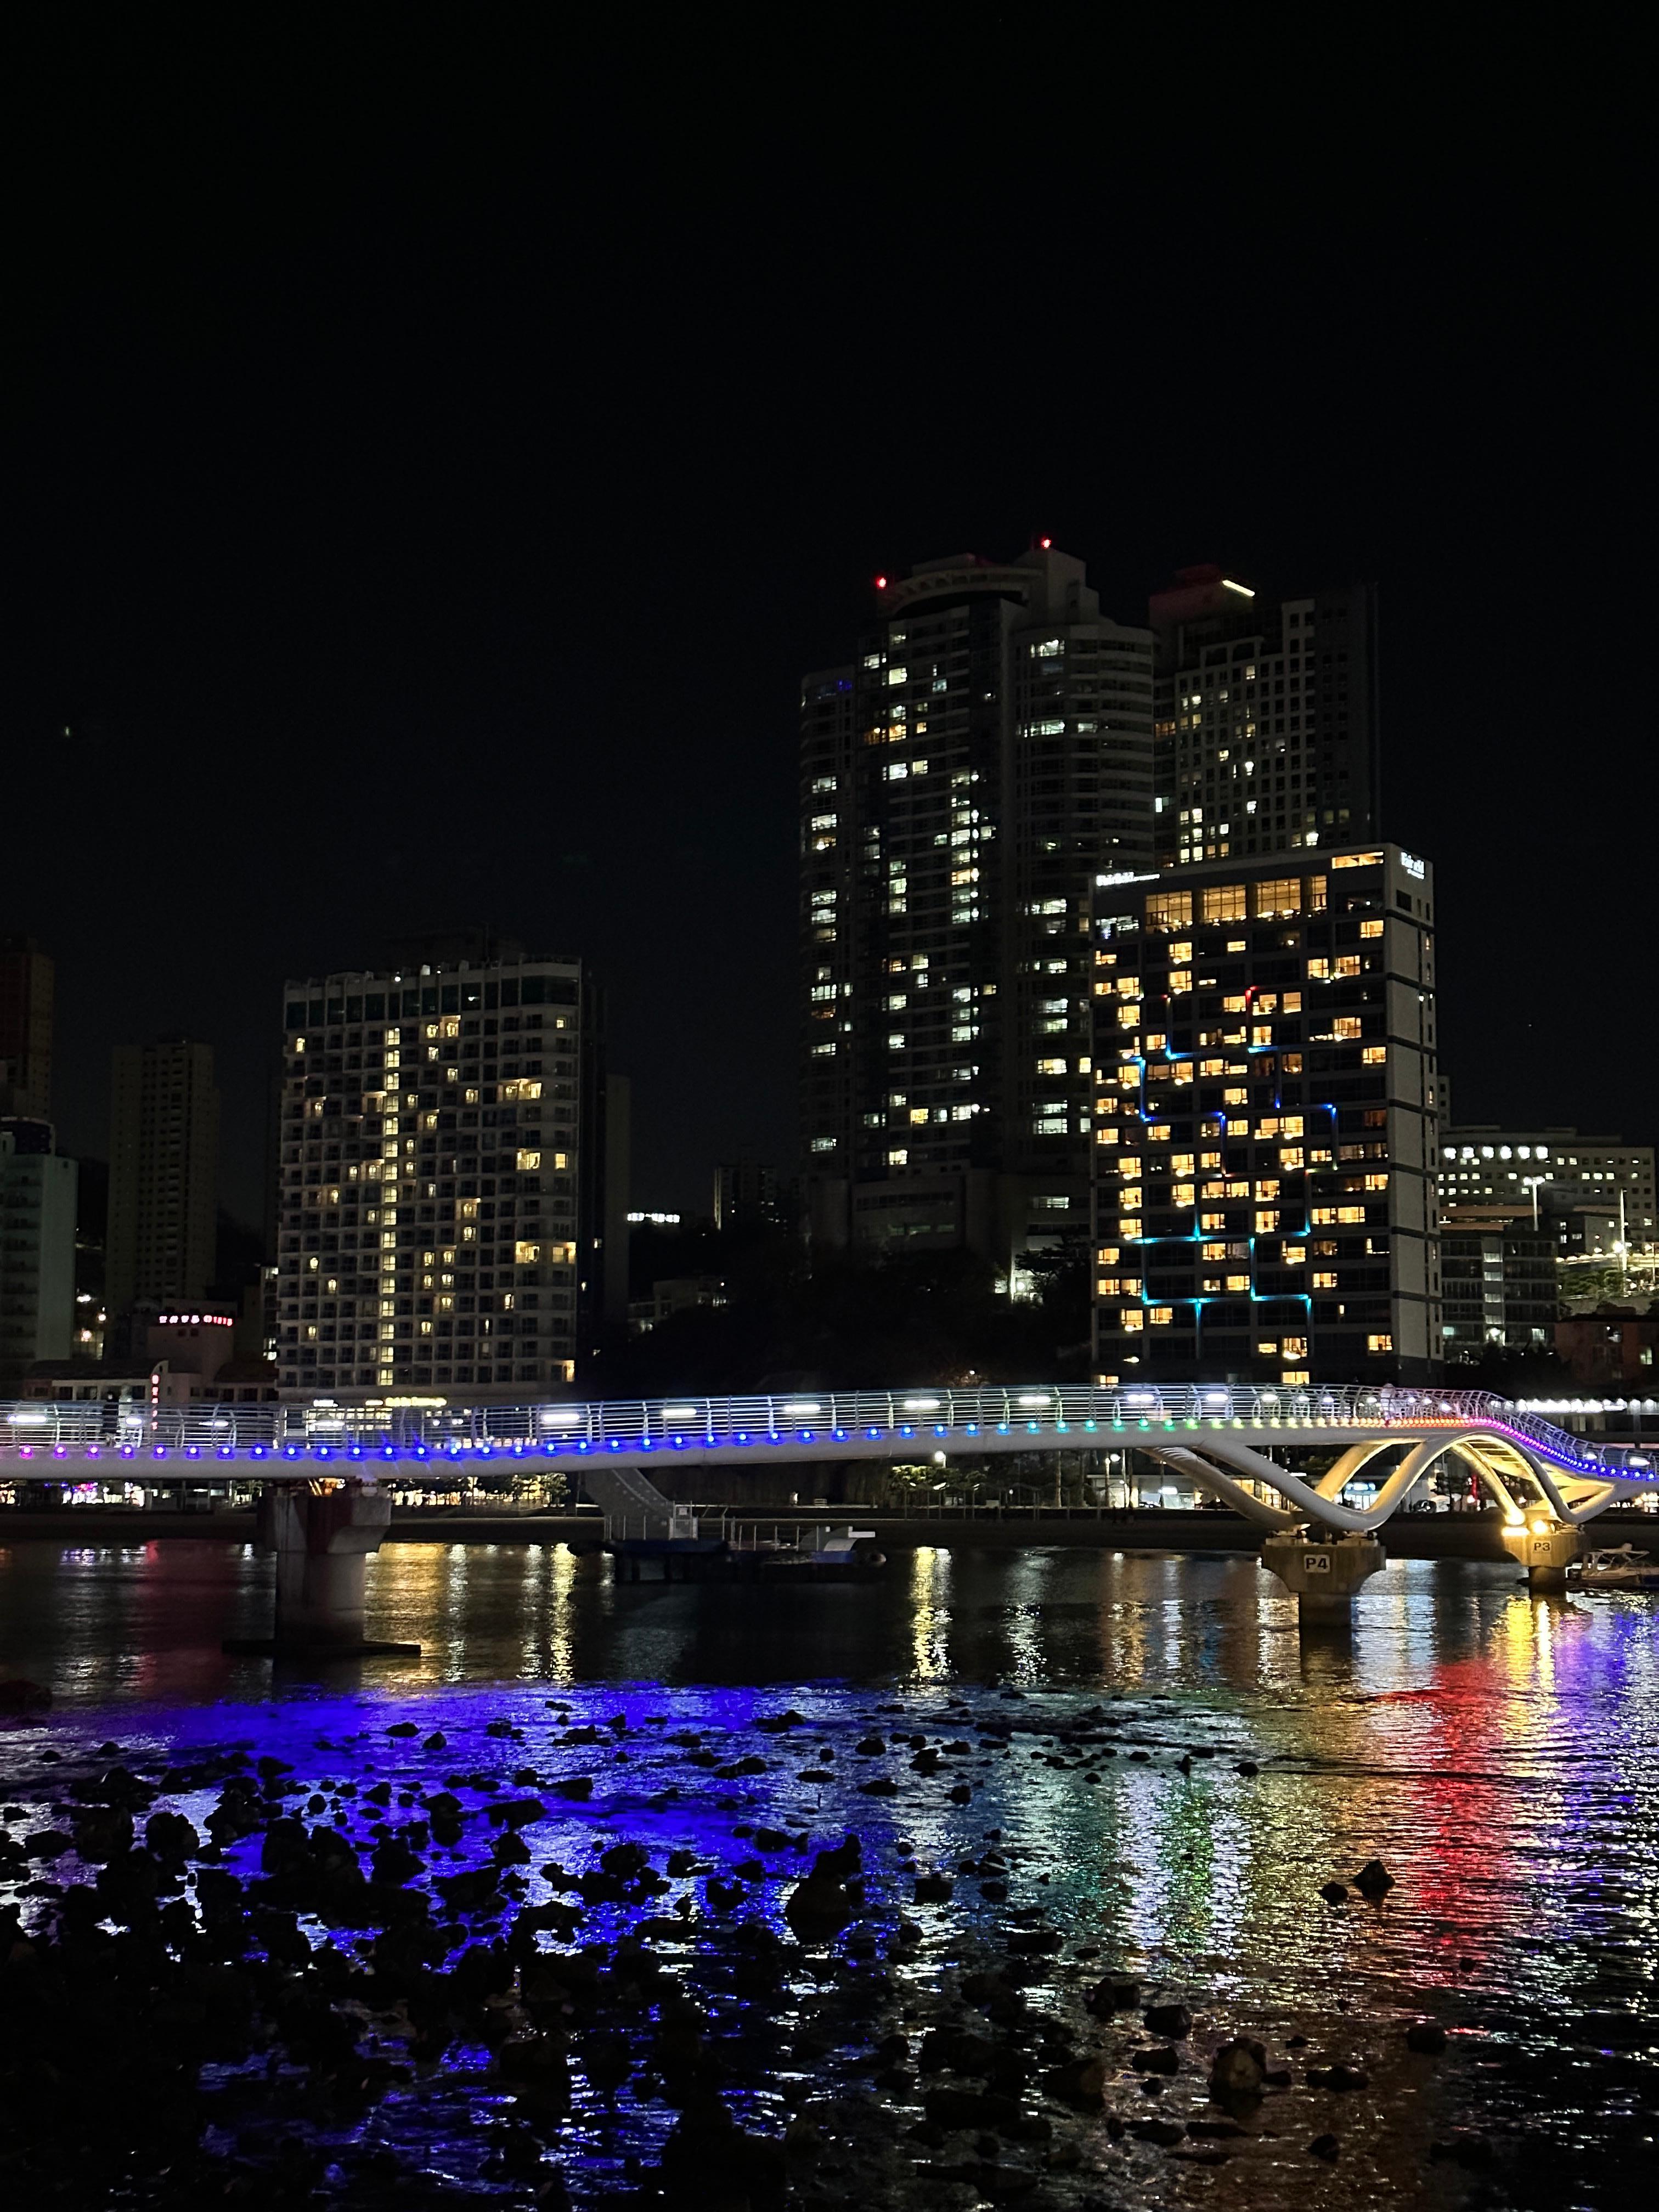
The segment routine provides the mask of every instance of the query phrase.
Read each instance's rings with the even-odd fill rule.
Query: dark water
[[[537,1850],[580,1866],[616,1829],[732,1866],[750,1853],[738,1824],[862,1831],[874,1864],[891,1863],[902,1837],[923,1866],[951,1867],[1000,1828],[1015,1904],[1037,1902],[1066,1933],[1280,2051],[1294,2033],[1371,2073],[1367,2094],[1273,2102],[1249,2151],[1217,2170],[1085,2147],[1092,2197],[1055,2182],[1044,2203],[1625,2205],[1651,2182],[1659,2124],[1659,1684],[1655,1601],[1637,1596],[1532,1599],[1505,1565],[1399,1563],[1364,1592],[1352,1635],[1304,1634],[1279,1586],[1246,1559],[1044,1552],[900,1554],[881,1583],[801,1590],[615,1585],[605,1564],[554,1549],[389,1544],[370,1568],[370,1633],[421,1642],[422,1656],[305,1672],[221,1655],[220,1638],[258,1633],[269,1619],[269,1565],[236,1547],[173,1541],[122,1550],[27,1544],[0,1551],[0,1668],[51,1685],[54,1711],[0,1730],[0,1776],[13,1802],[43,1806],[48,1747],[71,1765],[109,1741],[134,1765],[237,1743],[286,1759],[321,1787],[374,1775],[428,1789],[446,1770],[595,1774],[593,1802],[558,1807]],[[944,1738],[990,1715],[1018,1717],[1012,1747],[974,1763],[969,1805],[908,1780],[892,1801],[859,1793],[872,1768],[853,1747],[873,1724]],[[1065,1755],[1042,1731],[1115,1695],[1134,1713],[1115,1759]],[[724,1753],[762,1753],[768,1770],[725,1787],[688,1770],[665,1735],[690,1726],[714,1732]],[[836,1778],[812,1784],[753,1722],[787,1701],[801,1709]],[[1377,1856],[1398,1880],[1383,1905],[1327,1906],[1318,1890]],[[422,2156],[476,2188],[464,2127],[414,2117]],[[601,1754],[562,1747],[548,1698],[578,1723],[625,1715],[630,1733]],[[1467,2130],[1493,2146],[1490,2171],[1430,2162],[1429,2146]],[[1406,2060],[1403,2024],[1430,2014],[1451,2031],[1445,2059]],[[939,1957],[997,1916],[963,1888]],[[449,1739],[441,1758],[384,1736],[404,1717]],[[1307,2157],[1307,2140],[1329,2126],[1343,2138],[1335,2166]],[[768,1881],[754,1899],[775,1916],[785,1885]],[[484,1733],[506,1720],[525,1731],[517,1742]]]

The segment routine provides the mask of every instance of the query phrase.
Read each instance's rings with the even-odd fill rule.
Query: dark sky
[[[1090,19],[991,10],[937,19],[878,43],[856,15],[683,33],[675,48],[512,46],[509,19],[371,9],[270,17],[255,46],[157,47],[145,12],[64,14],[52,49],[12,55],[3,444],[7,617],[0,693],[0,927],[32,930],[59,963],[59,1118],[68,1149],[103,1152],[111,1044],[184,1030],[217,1046],[226,1108],[224,1195],[258,1218],[266,1065],[284,975],[367,963],[388,933],[483,919],[592,959],[609,985],[615,1061],[635,1078],[635,1202],[701,1206],[720,1156],[791,1154],[795,678],[848,651],[878,571],[957,549],[1007,556],[1039,530],[1085,557],[1109,610],[1133,620],[1174,565],[1214,558],[1268,590],[1373,576],[1382,586],[1386,828],[1438,867],[1443,1049],[1462,1117],[1572,1121],[1656,1137],[1650,875],[1655,801],[1648,634],[1650,374],[1641,181],[1613,91],[1635,58],[1539,52],[1499,82],[1481,52],[1362,56],[1315,30],[1206,60],[1091,44]]]

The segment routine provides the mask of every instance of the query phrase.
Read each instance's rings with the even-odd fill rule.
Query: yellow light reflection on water
[[[949,1646],[951,1560],[949,1550],[920,1546],[912,1555],[911,1575],[912,1621],[912,1672],[918,1680],[934,1681],[946,1680],[951,1672]]]

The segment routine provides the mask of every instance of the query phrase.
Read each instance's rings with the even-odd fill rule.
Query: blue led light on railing
[[[948,1428],[944,1425],[934,1425],[933,1432],[936,1436],[944,1437],[948,1433]]]
[[[165,1457],[167,1448],[158,1443],[153,1449],[153,1456],[158,1459]]]
[[[804,1443],[810,1443],[812,1440],[811,1431],[805,1430],[798,1431],[798,1440]]]
[[[838,1428],[832,1431],[832,1436],[836,1441],[847,1441],[849,1433],[847,1430]]]
[[[1010,1425],[1005,1422],[997,1425],[996,1432],[1000,1435],[1006,1435],[1010,1433]]]

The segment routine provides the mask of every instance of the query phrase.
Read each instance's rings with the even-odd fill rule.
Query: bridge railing
[[[960,1454],[979,1436],[1031,1437],[1035,1448],[1092,1448],[1162,1429],[1238,1425],[1267,1431],[1473,1425],[1504,1431],[1569,1470],[1649,1473],[1646,1456],[1623,1447],[1599,1447],[1486,1392],[1425,1388],[1171,1384],[1121,1387],[1033,1383],[1030,1386],[677,1397],[649,1401],[538,1401],[491,1405],[342,1406],[325,1401],[175,1407],[49,1400],[0,1406],[0,1455],[32,1461],[179,1456],[186,1460],[484,1460],[784,1443],[835,1445],[874,1440],[927,1454],[946,1441]]]

